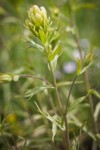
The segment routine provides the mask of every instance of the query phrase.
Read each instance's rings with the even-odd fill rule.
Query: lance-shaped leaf
[[[98,133],[97,135],[96,133],[96,137],[100,140],[100,133]]]
[[[58,127],[62,130],[64,131],[65,129],[65,125],[63,121],[62,117],[60,117],[57,115],[51,116],[48,112],[44,110],[43,112],[35,101],[35,104],[39,112],[39,114],[40,112],[42,116],[46,118],[50,121],[51,121],[52,125],[52,140],[54,143],[54,139],[57,132],[57,127]]]
[[[52,61],[55,57],[56,56],[60,56],[62,52],[60,44],[57,44],[53,51],[49,56],[49,60]]]
[[[96,105],[94,113],[94,117],[95,121],[97,121],[99,117],[100,113],[100,102]]]
[[[74,124],[79,127],[82,128],[83,131],[87,133],[87,135],[89,135],[95,142],[96,140],[96,136],[92,131],[88,129],[86,125],[85,126],[85,123],[83,127],[83,122],[82,122],[76,117],[74,116],[76,115],[71,115],[71,121],[68,123],[73,124]]]
[[[54,121],[52,124],[52,140],[54,143],[54,139],[57,132],[57,125]],[[54,118],[56,119],[57,117],[55,114]]]
[[[43,112],[35,101],[35,104],[38,110],[41,114],[42,115],[46,118],[53,123],[55,123],[61,130],[65,130],[65,125],[63,121],[62,117],[60,117],[57,115],[51,116],[48,112],[44,110]]]
[[[43,52],[44,50],[43,46],[40,45],[36,43],[31,39],[27,37],[25,40],[30,46],[36,48],[41,51]]]
[[[72,83],[72,81],[65,81],[61,82],[58,82],[57,85],[58,87],[67,86],[71,85]],[[84,82],[82,81],[77,81],[73,84],[82,84]]]
[[[47,39],[46,35],[42,29],[39,30],[40,39],[43,45],[45,45]]]
[[[81,59],[77,58],[77,74],[79,75],[81,72],[82,67],[82,63]]]
[[[50,33],[48,34],[47,45],[53,43],[51,42],[56,41],[56,44],[59,38],[59,33],[55,30],[57,30],[57,28],[53,28],[55,29],[52,29]]]
[[[32,89],[27,90],[25,94],[25,97],[28,98],[29,101],[33,96],[39,92],[44,90],[48,88],[55,88],[51,85],[44,85],[46,86],[42,86],[36,87]]]
[[[80,97],[80,98],[75,100],[70,104],[69,105],[67,109],[68,114],[69,113],[77,109],[79,109],[77,108],[81,105],[79,104],[84,101],[86,97],[87,96],[82,96],[84,97]]]
[[[89,93],[95,95],[100,101],[100,93],[97,91],[93,89],[92,89],[88,92],[91,92]]]
[[[51,65],[54,71],[56,68],[58,58],[61,54],[62,52],[60,44],[57,44],[52,52],[50,49],[48,52],[48,59],[51,63]]]

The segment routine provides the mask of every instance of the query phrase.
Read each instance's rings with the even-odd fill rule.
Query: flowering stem
[[[64,134],[65,142],[65,146],[66,150],[70,150],[70,146],[69,137],[69,131],[67,118],[64,112],[63,106],[62,106],[61,102],[58,91],[56,80],[54,76],[54,72],[51,65],[50,60],[49,62],[49,66],[51,71],[54,84],[56,92],[57,102],[58,102],[61,113],[62,114],[65,125],[65,130]]]
[[[76,75],[73,80],[72,84],[70,88],[67,100],[66,105],[65,111],[63,115],[63,118],[65,122],[65,126],[66,128],[65,132],[65,136],[67,140],[66,139],[67,143],[66,141],[67,146],[67,150],[71,149],[70,148],[70,144],[69,135],[69,130],[67,116],[67,109],[70,98],[70,97],[72,90],[73,87],[77,77],[77,75]]]
[[[60,98],[58,92],[58,90],[56,80],[55,78],[53,68],[52,70],[51,62],[49,60],[49,65],[51,72],[52,76],[55,89],[56,93],[57,101],[58,102],[61,113],[63,114],[63,109]]]
[[[67,112],[67,108],[69,103],[70,97],[72,90],[72,89],[77,78],[77,75],[75,75],[75,76],[72,83],[69,91],[67,100],[66,104],[65,115],[66,117]]]

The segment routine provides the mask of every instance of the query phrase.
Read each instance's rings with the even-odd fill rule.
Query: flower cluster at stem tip
[[[25,22],[25,25],[32,34],[40,40],[38,44],[38,40],[37,43],[35,42],[32,36],[30,37],[26,37],[26,41],[34,47],[38,49],[42,49],[42,52],[45,52],[46,55],[44,56],[47,56],[48,62],[51,62],[52,66],[56,66],[52,68],[56,68],[57,60],[61,53],[62,53],[61,46],[59,40],[60,34],[59,36],[58,27],[53,26],[50,17],[47,17],[47,12],[45,8],[43,7],[39,7],[36,5],[34,5],[29,9],[28,14],[28,18]]]
[[[40,30],[47,32],[46,30],[48,25],[50,24],[50,18],[47,17],[47,12],[45,8],[44,7],[40,7],[40,8],[36,5],[34,5],[29,9],[28,14],[28,18],[25,22],[25,26],[34,34],[35,34],[35,36],[39,37],[39,34]]]

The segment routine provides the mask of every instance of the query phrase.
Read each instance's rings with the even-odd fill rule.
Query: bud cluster
[[[51,64],[54,70],[56,68],[57,60],[60,55],[62,52],[61,47],[59,43],[59,35],[60,37],[58,30],[58,28],[52,25],[52,23],[50,17],[47,17],[47,12],[45,8],[43,7],[39,7],[36,5],[34,5],[29,9],[28,14],[28,18],[25,22],[25,24],[29,31],[31,31],[31,33],[37,37],[40,41],[39,44],[37,40],[37,44],[32,38],[33,37],[26,37],[26,40],[31,46],[40,50],[42,50],[43,53],[44,51],[46,55],[44,56],[47,56],[48,62],[51,62]]]
[[[47,13],[45,8],[44,7],[40,7],[40,8],[36,5],[34,5],[29,9],[28,14],[28,18],[25,22],[26,27],[36,36],[39,37],[39,33],[41,29],[44,33],[44,30],[46,33],[46,29],[50,22],[50,18],[47,18]]]
[[[18,81],[19,77],[18,75],[8,74],[6,74],[0,73],[0,83],[4,83],[14,81]]]
[[[88,67],[93,63],[94,59],[94,53],[92,52],[90,52],[86,54],[83,61],[81,59],[77,58],[77,75],[79,75],[85,72]]]

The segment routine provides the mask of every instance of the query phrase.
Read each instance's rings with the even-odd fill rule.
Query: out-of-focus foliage
[[[48,12],[52,19],[59,29],[60,36],[63,53],[62,54],[58,61],[59,62],[57,68],[55,72],[55,76],[58,82],[59,91],[60,96],[64,105],[65,103],[69,88],[75,72],[77,68],[75,61],[74,61],[79,55],[76,44],[74,40],[73,36],[75,29],[71,28],[69,21],[70,14],[68,13],[67,0],[24,0],[0,0],[0,71],[9,75],[9,73],[14,74],[30,74],[47,79],[52,82],[44,54],[38,51],[36,47],[31,47],[31,42],[29,46],[25,41],[25,37],[29,35],[29,31],[25,27],[25,20],[27,17],[27,10],[34,4],[41,6],[45,6]],[[3,150],[14,148],[13,147],[25,150],[40,150],[63,149],[62,136],[59,129],[55,138],[55,143],[51,142],[52,138],[51,127],[52,129],[52,124],[38,113],[34,100],[38,103],[40,108],[47,110],[52,115],[55,111],[56,106],[56,110],[58,110],[54,92],[52,89],[48,89],[52,93],[52,97],[48,95],[48,90],[45,89],[36,95],[34,95],[28,102],[25,96],[26,89],[31,89],[36,87],[42,84],[44,88],[46,86],[44,81],[35,78],[31,79],[32,78],[22,79],[20,77],[18,82],[13,81],[10,83],[0,84],[0,149]],[[73,8],[75,12],[76,21],[77,25],[80,35],[80,42],[83,54],[90,50],[94,52],[95,58],[95,62],[89,70],[89,79],[91,84],[93,101],[95,109],[94,114],[95,119],[100,125],[100,102],[99,104],[100,96],[100,41],[100,0],[73,0]],[[89,107],[88,103],[83,105],[78,103],[78,109],[71,113],[69,111],[69,119],[71,115],[69,123],[70,136],[71,138],[76,137],[77,141],[77,136],[83,127],[86,133],[95,140],[96,137],[91,132],[92,128],[92,124],[90,124]],[[71,104],[77,98],[87,94],[86,92],[83,80],[83,76],[81,76],[76,83],[73,90],[71,97]],[[72,114],[74,113],[76,114],[77,118]],[[53,100],[55,107],[54,108],[52,102]],[[70,110],[73,107],[69,107]],[[55,45],[55,40],[53,44]],[[75,132],[75,135],[72,133]]]

